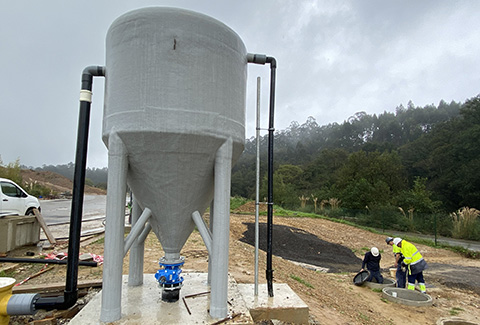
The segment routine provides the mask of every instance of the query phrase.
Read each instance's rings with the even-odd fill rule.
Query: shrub
[[[464,207],[453,213],[452,212],[451,216],[453,220],[453,226],[452,235],[454,238],[469,239],[477,239],[479,234],[477,218],[480,214],[480,211],[473,208]]]

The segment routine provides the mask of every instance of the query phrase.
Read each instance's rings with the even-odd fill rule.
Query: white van
[[[40,204],[37,198],[28,194],[18,185],[12,181],[4,178],[0,178],[0,218],[9,215],[34,215],[33,209],[36,208],[40,211]]]

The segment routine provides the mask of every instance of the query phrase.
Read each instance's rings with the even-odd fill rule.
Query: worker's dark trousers
[[[406,286],[406,272],[402,271],[400,263],[399,263],[397,267],[396,274],[397,287],[400,288],[405,288]]]
[[[369,271],[370,273],[369,278],[368,276],[367,281],[372,282],[372,279],[375,278],[377,282],[378,283],[382,284],[383,282],[383,277],[380,272],[381,271]]]

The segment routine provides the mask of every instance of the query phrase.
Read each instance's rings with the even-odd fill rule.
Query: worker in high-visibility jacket
[[[405,288],[406,284],[406,268],[402,268],[401,263],[402,262],[404,258],[401,252],[401,248],[393,244],[393,239],[395,238],[389,237],[388,236],[385,240],[387,244],[392,246],[393,253],[395,260],[394,267],[396,268],[396,272],[395,276],[396,278],[396,286],[400,288]]]
[[[416,247],[411,243],[402,239],[397,237],[398,238],[394,238],[393,243],[401,249],[401,252],[404,257],[403,264],[407,266],[407,276],[408,282],[407,289],[411,290],[415,290],[415,282],[417,281],[419,285],[421,293],[426,293],[426,289],[423,271],[427,268],[427,264],[423,257]]]

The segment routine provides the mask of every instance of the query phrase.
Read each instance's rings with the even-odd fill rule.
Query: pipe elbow
[[[271,66],[271,68],[276,68],[277,64],[276,59],[273,57],[266,57],[266,63],[269,63]]]
[[[84,69],[82,74],[85,75],[87,74],[93,76],[105,76],[106,68],[103,66],[89,66]]]

